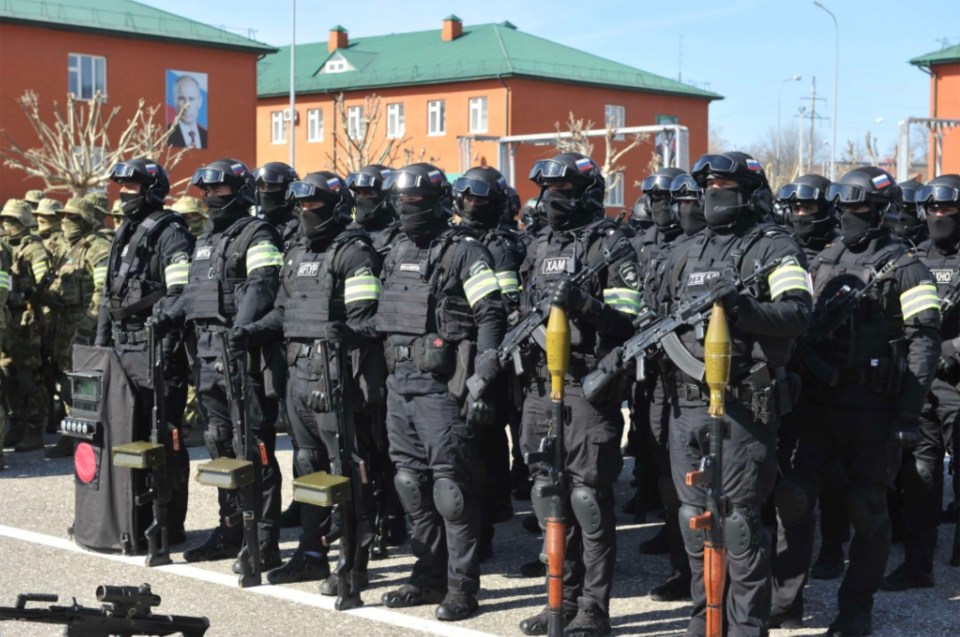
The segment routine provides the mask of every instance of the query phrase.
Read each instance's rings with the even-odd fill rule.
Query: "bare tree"
[[[162,106],[146,107],[143,98],[138,101],[137,110],[124,126],[114,122],[122,107],[105,108],[107,98],[99,92],[90,100],[78,100],[74,94],[68,94],[64,108],[54,101],[52,122],[45,121],[41,114],[40,99],[34,91],[28,90],[17,100],[37,138],[40,146],[28,147],[15,141],[8,131],[2,131],[6,144],[0,151],[5,166],[26,172],[29,176],[42,179],[47,190],[67,191],[78,197],[91,190],[102,188],[107,184],[112,166],[121,161],[135,157],[148,156],[162,164],[169,171],[178,164],[190,148],[174,148],[166,145],[183,112],[178,113],[171,127],[162,123],[158,117]]]
[[[622,178],[625,167],[620,163],[624,156],[649,141],[649,135],[645,133],[631,135],[626,139],[609,121],[605,130],[604,141],[605,148],[604,159],[600,169],[609,190],[617,186]],[[561,153],[576,152],[592,158],[594,147],[586,132],[593,128],[593,121],[575,117],[574,112],[569,112],[567,121],[565,122],[566,130],[562,130],[559,122],[555,122],[555,128],[557,133],[556,146]],[[659,158],[654,152],[654,158],[650,161],[659,163]],[[619,141],[626,142],[621,147],[616,146]],[[569,137],[561,134],[570,133]]]
[[[393,165],[401,155],[411,158],[416,151],[404,148],[412,140],[407,134],[402,137],[388,137],[386,133],[378,134],[383,115],[381,99],[376,93],[365,97],[362,106],[346,107],[344,94],[340,93],[334,99],[334,110],[341,123],[344,134],[335,136],[335,154],[328,156],[335,172],[342,174],[353,173],[370,164],[378,164]],[[351,122],[350,111],[354,108],[359,108],[359,118]],[[420,156],[425,155],[425,149],[421,149]]]

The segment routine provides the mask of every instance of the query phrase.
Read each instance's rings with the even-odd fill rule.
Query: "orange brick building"
[[[960,120],[960,44],[912,59],[910,63],[917,66],[930,75],[930,118],[935,118]],[[933,178],[937,174],[960,173],[960,126],[943,129],[941,143],[937,144],[935,134],[930,147],[928,179]]]
[[[99,0],[92,2],[5,0],[0,5],[0,129],[26,149],[40,144],[16,101],[27,89],[38,93],[45,121],[52,121],[53,101],[63,104],[68,91],[88,100],[99,90],[107,96],[109,105],[122,107],[115,121],[124,122],[134,114],[140,97],[150,106],[167,103],[166,112],[176,112],[177,80],[183,76],[191,78],[182,82],[201,96],[196,131],[204,143],[197,142],[171,176],[173,182],[191,175],[195,167],[227,155],[251,162],[255,161],[256,67],[258,57],[276,51],[273,47],[128,0]],[[26,189],[43,188],[43,181],[11,168],[0,168],[0,200],[22,196]]]
[[[570,112],[602,129],[608,120],[621,127],[675,123],[689,128],[689,156],[694,158],[707,151],[709,102],[721,96],[524,33],[508,22],[464,27],[457,16],[450,16],[435,30],[351,39],[343,26],[330,29],[328,42],[295,46],[296,98],[294,125],[295,168],[301,173],[336,168],[345,173],[343,134],[362,135],[365,99],[375,93],[380,99],[381,119],[370,132],[374,147],[381,147],[388,136],[406,140],[402,146],[413,154],[398,153],[391,163],[397,166],[424,158],[444,168],[451,180],[472,165],[484,163],[503,170],[496,140],[500,137],[553,132],[555,121],[564,124]],[[290,46],[260,60],[258,76],[257,137],[257,165],[272,161],[289,162],[289,130]],[[640,192],[633,184],[644,177],[656,142],[654,138],[624,158],[624,177],[607,199],[610,207],[630,206]],[[551,145],[522,145],[517,148],[515,183],[523,199],[537,194],[525,176],[535,160],[556,152]],[[594,159],[602,164],[605,151],[603,138],[594,138]],[[335,97],[343,93],[346,120],[335,113]]]

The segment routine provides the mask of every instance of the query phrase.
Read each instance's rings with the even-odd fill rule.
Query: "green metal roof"
[[[960,62],[960,45],[949,47],[911,59],[908,63],[919,66],[931,66],[940,64]]]
[[[498,24],[465,26],[461,36],[452,41],[442,41],[440,29],[434,30],[350,39],[347,47],[337,50],[354,69],[336,73],[323,72],[324,63],[330,56],[326,42],[296,45],[296,92],[305,94],[332,91],[345,91],[386,87],[448,83],[506,77],[527,77],[579,84],[607,86],[622,89],[678,95],[710,100],[722,99],[722,96],[519,31],[509,21]],[[289,94],[290,47],[286,46],[258,62],[258,96],[263,97]]]
[[[30,24],[60,29],[102,32],[120,36],[176,41],[184,41],[203,46],[247,50],[262,53],[273,53],[277,48],[211,26],[129,0],[60,0],[0,0],[0,22]]]

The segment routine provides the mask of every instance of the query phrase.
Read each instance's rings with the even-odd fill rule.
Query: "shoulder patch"
[[[374,276],[372,270],[368,266],[364,266],[357,269],[353,272],[351,276]]]
[[[476,243],[477,241],[476,239],[470,236],[464,236],[463,235],[462,240],[468,243],[472,243],[470,242]]]
[[[486,262],[478,260],[473,263],[469,268],[469,275],[474,276],[485,271],[490,271],[490,267]]]
[[[640,277],[635,263],[631,261],[628,261],[620,265],[618,272],[621,279],[626,285],[635,290],[640,290]]]
[[[170,263],[183,263],[189,261],[189,255],[183,251],[179,251],[171,256]]]

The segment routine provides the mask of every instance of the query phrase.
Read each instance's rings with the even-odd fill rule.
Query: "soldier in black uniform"
[[[289,365],[286,402],[291,434],[295,440],[295,461],[301,475],[322,471],[329,472],[338,450],[337,416],[312,398],[322,382],[323,365],[318,363],[319,341],[326,340],[332,348],[342,344],[354,351],[376,338],[373,320],[379,297],[381,260],[365,232],[349,225],[351,202],[342,179],[334,173],[323,171],[310,174],[289,186],[289,198],[300,212],[301,238],[287,254],[280,276],[281,285],[274,307],[264,318],[243,328],[253,346],[284,336]],[[337,595],[337,577],[330,577],[325,538],[332,530],[330,509],[301,504],[302,533],[294,556],[283,566],[269,573],[268,580],[274,584],[329,578],[321,585],[321,593]],[[349,393],[347,409],[355,413],[360,456],[369,455],[370,441],[369,421],[358,413],[363,402],[356,392]],[[372,538],[369,512],[360,507],[361,548],[367,549]],[[328,362],[334,378],[354,377],[353,369],[338,370],[335,357]],[[366,586],[366,554],[365,549],[357,567]]]
[[[621,228],[604,217],[605,180],[593,160],[578,153],[564,153],[534,164],[529,178],[540,187],[548,224],[528,249],[522,272],[524,284],[520,307],[533,308],[545,297],[569,312],[571,319],[571,352],[569,372],[565,384],[565,405],[571,414],[570,426],[565,427],[566,471],[570,481],[570,505],[564,574],[564,622],[569,635],[605,635],[610,633],[609,604],[616,557],[615,523],[613,487],[623,465],[620,449],[623,424],[620,405],[626,394],[618,388],[594,403],[584,400],[580,380],[602,356],[624,341],[633,331],[631,318],[639,313],[641,304],[641,282],[635,252],[627,246],[626,254],[580,288],[572,285],[569,277],[603,257],[603,251],[628,240]],[[546,354],[539,346],[531,344],[523,366],[526,370],[521,442],[524,453],[536,452],[548,429],[551,406]],[[546,524],[547,496],[541,491],[550,483],[544,466],[530,467],[533,475],[532,501],[542,529]],[[547,610],[520,622],[521,631],[529,635],[547,634]]]
[[[286,198],[288,186],[299,179],[297,172],[290,166],[282,162],[270,162],[258,168],[252,173],[257,189],[257,202],[259,216],[274,226],[280,236],[282,254],[286,254],[297,240],[300,221],[293,208],[292,202]]]
[[[392,174],[386,187],[400,216],[405,236],[393,246],[384,263],[383,290],[376,319],[377,329],[386,336],[385,349],[388,370],[387,425],[391,457],[397,468],[395,483],[399,497],[412,522],[412,551],[417,558],[408,584],[383,595],[383,604],[393,608],[440,602],[435,612],[439,620],[454,621],[466,618],[477,610],[479,513],[478,495],[473,489],[476,416],[468,409],[466,422],[461,414],[465,377],[455,371],[466,369],[464,357],[475,347],[478,354],[497,346],[503,335],[506,317],[490,253],[470,234],[449,226],[451,187],[441,169],[419,162]],[[478,400],[477,412],[491,409]]]
[[[382,255],[386,254],[402,235],[402,231],[397,214],[384,187],[384,183],[394,171],[390,168],[377,164],[372,164],[347,177],[348,188],[352,192],[354,201],[354,217],[356,224],[369,234],[377,251]]]
[[[230,332],[229,357],[248,356],[244,401],[247,423],[258,457],[267,460],[254,462],[260,498],[251,508],[259,509],[258,523],[261,564],[263,571],[281,564],[278,546],[281,476],[275,455],[276,402],[265,398],[259,350],[247,348],[247,335],[242,328],[263,317],[272,307],[279,285],[279,270],[283,263],[278,233],[272,225],[249,214],[249,210],[256,202],[255,185],[247,167],[238,160],[222,159],[196,171],[191,184],[201,189],[209,211],[209,222],[197,240],[184,293],[175,311],[160,318],[161,322],[185,323],[190,332],[186,346],[193,365],[199,412],[205,425],[204,441],[212,458],[224,457],[235,458],[233,405],[227,400],[226,369],[220,334]],[[243,541],[241,524],[227,524],[228,519],[235,519],[240,511],[239,491],[220,489],[218,493],[220,523],[203,544],[185,551],[184,558],[188,563],[237,557]],[[241,566],[238,559],[233,566],[239,574]]]
[[[505,224],[504,219],[512,219],[508,188],[504,178],[499,171],[488,167],[474,167],[454,182],[453,189],[455,205],[461,217],[460,227],[472,233],[489,251],[493,259],[495,272],[508,316],[515,312],[519,305],[519,270],[527,251],[518,232]],[[489,392],[495,398],[492,422],[477,431],[478,452],[485,470],[485,480],[482,485],[480,556],[481,562],[491,557],[495,523],[507,521],[512,515],[509,444],[507,437],[507,426],[513,415],[520,410],[517,406],[518,398],[509,379],[502,377]]]
[[[809,264],[825,248],[838,238],[836,212],[832,203],[825,198],[831,181],[819,174],[807,174],[782,187],[777,196],[777,202],[783,211],[785,224],[804,251]],[[843,544],[849,540],[849,520],[842,497],[833,484],[824,485],[819,497],[821,541],[820,553],[810,572],[811,578],[826,580],[836,579],[842,575],[844,568]],[[801,399],[795,409],[782,420],[778,448],[778,461],[782,475],[787,472],[797,443],[799,433],[811,415],[808,400]],[[802,378],[804,374],[802,369],[796,370]],[[801,388],[808,387],[810,383],[801,383]],[[770,500],[768,509],[774,505]]]
[[[916,248],[928,238],[927,226],[918,210],[917,194],[924,185],[915,179],[898,183],[902,193],[902,203],[897,213],[891,213],[885,221],[892,229],[894,234],[911,247]]]
[[[119,184],[124,221],[113,239],[94,345],[113,347],[135,388],[137,411],[132,420],[135,440],[145,440],[149,437],[154,392],[149,382],[148,344],[146,323],[175,304],[179,299],[187,280],[194,239],[180,215],[164,207],[165,198],[169,191],[169,182],[164,167],[150,159],[140,158],[113,166],[110,178]],[[168,518],[170,545],[185,541],[183,528],[187,507],[189,460],[185,443],[176,451]],[[188,372],[182,354],[181,335],[171,331],[163,339],[165,381],[172,386],[181,388]],[[171,422],[177,423],[175,416],[182,407],[176,392],[168,392],[167,413],[171,415]]]
[[[782,227],[760,221],[770,214],[772,202],[768,183],[760,163],[742,152],[701,156],[690,173],[702,187],[704,215],[708,227],[674,253],[686,262],[684,269],[671,271],[663,299],[680,304],[711,290],[727,311],[733,349],[722,446],[723,487],[727,505],[724,527],[727,546],[728,580],[724,615],[732,635],[766,635],[769,609],[770,567],[769,537],[762,524],[760,508],[775,487],[777,422],[790,403],[784,370],[793,340],[807,327],[811,303],[803,252]],[[693,609],[687,635],[705,635],[704,533],[690,529],[690,519],[705,512],[705,488],[684,483],[687,472],[697,469],[710,444],[706,414],[709,394],[702,379],[688,376],[672,363],[667,366],[675,383],[669,445],[673,481],[680,500],[679,523],[691,564]],[[735,281],[776,260],[781,264],[751,291],[737,292]],[[697,358],[703,360],[702,330],[689,328],[677,333],[685,348]]]
[[[946,441],[956,422],[960,401],[957,388],[960,372],[958,353],[960,325],[955,307],[942,314],[942,341],[939,366],[920,416],[919,441],[915,448],[903,451],[901,470],[898,476],[905,560],[882,581],[881,589],[892,591],[934,587],[933,562],[943,489],[943,461]],[[960,175],[948,174],[933,179],[916,193],[916,203],[927,226],[930,237],[918,247],[918,257],[931,270],[941,298],[957,289],[960,239],[958,216],[960,209]]]
[[[839,613],[827,632],[832,636],[858,636],[870,634],[873,597],[882,580],[891,540],[886,494],[900,461],[896,444],[907,447],[917,445],[918,419],[940,354],[939,301],[932,275],[915,255],[894,239],[882,220],[900,204],[900,191],[892,177],[877,167],[855,168],[827,190],[827,199],[835,203],[840,214],[841,237],[815,259],[811,267],[817,313],[845,286],[857,290],[881,275],[882,279],[838,329],[821,337],[805,364],[815,379],[803,394],[811,400],[811,417],[805,419],[791,470],[777,487],[776,500],[779,522],[770,626],[798,626],[803,616],[802,589],[810,563],[813,541],[813,504],[824,481],[839,485],[854,531],[849,550],[850,563],[838,593]]]

